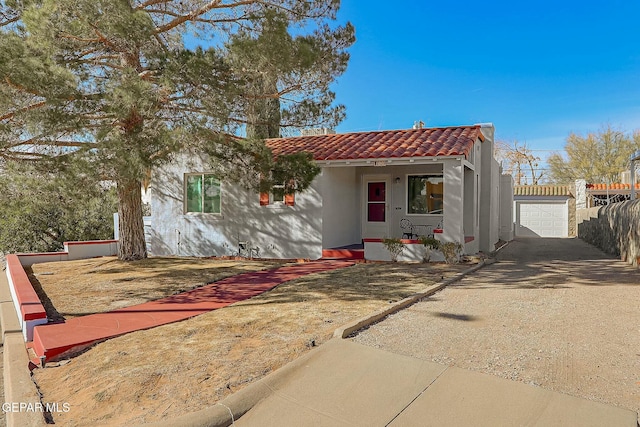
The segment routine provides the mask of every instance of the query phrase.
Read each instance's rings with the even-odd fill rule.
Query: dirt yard
[[[356,342],[431,361],[478,371],[640,412],[640,270],[609,257],[578,239],[532,239],[512,242],[498,257],[499,263],[488,266],[415,305],[371,327],[354,338]]]
[[[91,314],[109,311],[150,301],[193,289],[221,279],[242,273],[276,267],[283,264],[282,262],[216,260],[186,257],[182,258],[162,257],[145,259],[128,263],[120,261],[113,256],[94,259],[36,264],[26,270],[51,320],[61,320]],[[42,292],[42,283],[46,284],[46,292]]]
[[[55,423],[66,426],[109,425],[133,425],[170,418],[214,404],[230,393],[237,391],[327,340],[337,327],[388,305],[469,267],[468,265],[367,263],[306,277],[283,284],[271,291],[249,300],[181,322],[133,333],[98,344],[85,353],[59,366],[34,370],[34,378],[42,393],[44,402],[61,402],[70,404],[71,412],[54,414]],[[67,316],[95,312],[133,304],[179,290],[210,281],[238,269],[259,269],[266,265],[196,260],[193,265],[157,257],[139,264],[123,264],[105,259],[86,260],[78,263],[52,263],[33,266],[36,277],[58,312]],[[59,280],[65,270],[66,280]],[[190,279],[181,280],[181,273]]]

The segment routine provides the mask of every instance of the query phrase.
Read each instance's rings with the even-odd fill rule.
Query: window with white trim
[[[407,214],[443,214],[444,179],[442,175],[432,175],[412,175],[408,176],[407,195]]]
[[[260,193],[260,205],[263,206],[271,205],[276,206],[295,206],[295,194],[287,194],[285,191],[285,184],[280,185],[274,185],[270,193]]]
[[[211,174],[197,173],[199,174],[185,174],[185,198],[184,202],[185,212],[221,214],[221,186],[220,181],[215,175]]]
[[[283,183],[278,185],[274,185],[270,194],[270,203],[272,204],[281,203],[281,204],[285,203],[285,190],[284,192],[285,187]]]

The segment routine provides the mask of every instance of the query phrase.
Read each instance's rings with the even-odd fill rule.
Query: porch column
[[[461,161],[457,160],[445,160],[443,166],[444,188],[443,213],[443,233],[442,237],[444,241],[457,242],[464,244],[464,234],[463,230],[464,220],[464,173]]]

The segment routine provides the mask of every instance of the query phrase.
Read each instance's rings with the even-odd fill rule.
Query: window
[[[407,214],[443,214],[443,200],[444,180],[442,175],[415,175],[413,176],[408,176],[408,199]]]
[[[285,185],[274,185],[270,193],[260,193],[260,205],[263,206],[271,205],[280,206],[295,206],[295,194],[285,194]]]
[[[270,203],[284,203],[285,201],[285,194],[284,187],[286,187],[282,184],[280,185],[274,185],[272,189],[272,191],[270,195]]]
[[[186,208],[186,212],[193,212],[221,214],[221,189],[220,182],[213,174],[185,174],[186,197],[185,204]]]
[[[379,182],[367,182],[367,222],[386,222],[386,204],[387,200],[386,191],[386,182],[383,181]]]

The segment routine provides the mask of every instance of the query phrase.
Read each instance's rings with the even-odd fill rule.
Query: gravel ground
[[[353,339],[359,343],[414,357],[494,375],[596,401],[607,403],[640,412],[640,270],[609,257],[578,239],[519,239],[512,242],[498,254],[498,262],[482,269],[459,282],[363,331]]]

